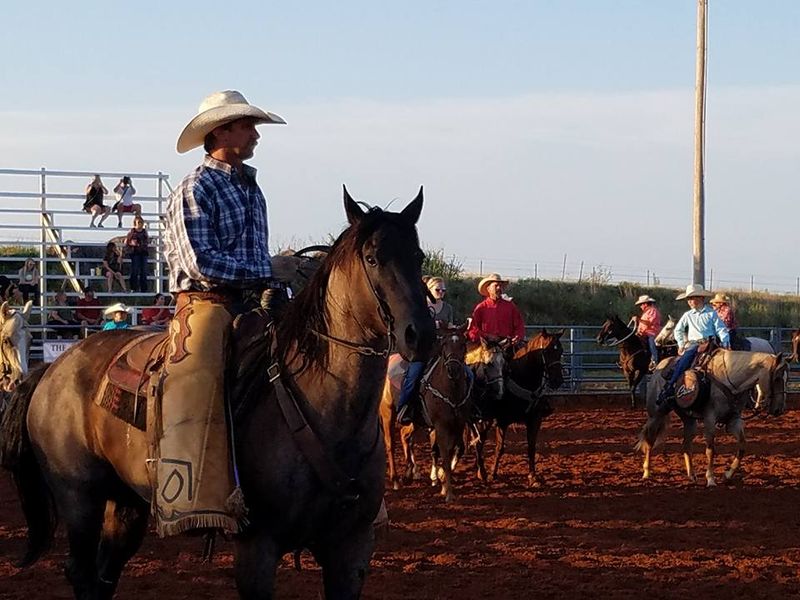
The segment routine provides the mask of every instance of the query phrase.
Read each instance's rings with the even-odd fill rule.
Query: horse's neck
[[[750,388],[757,383],[764,383],[769,377],[770,366],[766,364],[764,358],[759,356],[755,353],[720,350],[712,358],[709,365],[710,370],[717,380],[728,387],[733,391],[740,392]]]
[[[512,374],[516,375],[520,385],[524,387],[538,387],[542,380],[544,373],[543,348],[531,349],[523,356],[512,362]]]

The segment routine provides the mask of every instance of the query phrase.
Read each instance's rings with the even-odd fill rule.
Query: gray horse
[[[785,411],[785,388],[788,371],[788,364],[782,355],[762,353],[720,350],[709,359],[708,372],[711,381],[710,398],[699,408],[675,409],[683,424],[683,443],[682,447],[687,477],[692,482],[696,482],[692,461],[692,446],[698,421],[703,421],[707,460],[706,479],[708,488],[717,485],[714,474],[715,436],[717,425],[723,425],[737,440],[737,453],[729,469],[725,471],[725,480],[731,480],[740,465],[745,447],[744,423],[742,413],[750,398],[751,390],[756,389],[758,393],[754,408],[758,412],[765,407],[770,415],[777,416]],[[642,479],[647,480],[651,477],[650,457],[652,449],[664,441],[669,416],[658,409],[657,399],[666,382],[667,375],[676,358],[670,358],[661,362],[651,378],[647,390],[647,404],[648,418],[640,433],[636,448],[642,451],[644,455]]]

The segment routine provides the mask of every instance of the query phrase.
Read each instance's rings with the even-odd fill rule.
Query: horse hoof
[[[712,488],[717,486],[716,481],[713,479],[708,479],[707,482],[706,487],[708,488]]]
[[[529,475],[528,478],[528,487],[532,488],[537,489],[544,487],[544,481],[540,477]]]
[[[394,490],[396,491],[400,489],[400,485],[398,481],[393,481],[392,485],[393,489]]]

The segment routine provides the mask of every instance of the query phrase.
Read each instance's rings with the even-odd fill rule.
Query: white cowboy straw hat
[[[703,286],[699,284],[691,284],[686,287],[686,291],[676,297],[676,300],[680,300],[687,299],[693,297],[710,297],[714,294],[706,290],[705,290]]]
[[[641,295],[635,303],[636,306],[646,303],[656,303],[656,300],[648,295],[644,294],[646,295]]]
[[[111,317],[114,313],[118,312],[122,312],[131,313],[133,310],[123,303],[119,302],[106,308],[103,313],[106,318]]]
[[[488,296],[487,288],[489,284],[495,282],[501,283],[507,285],[510,281],[502,279],[498,273],[493,273],[485,277],[479,281],[477,288],[480,295],[484,296]]]
[[[176,147],[178,153],[183,153],[203,145],[205,136],[217,127],[238,119],[247,117],[256,119],[258,123],[286,124],[285,120],[277,115],[263,110],[250,104],[240,92],[233,90],[216,92],[206,97],[199,106],[198,113],[186,126],[179,136]]]

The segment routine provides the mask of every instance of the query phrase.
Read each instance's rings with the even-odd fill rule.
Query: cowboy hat
[[[114,313],[119,312],[131,313],[132,309],[123,303],[119,302],[106,308],[103,313],[105,317],[111,317]]]
[[[722,293],[716,293],[713,298],[708,302],[711,304],[730,304],[730,298],[726,294]]]
[[[693,297],[708,297],[713,296],[713,293],[709,292],[700,284],[691,284],[686,287],[686,291],[676,297],[676,300],[680,300],[687,299]]]
[[[485,277],[479,281],[477,288],[480,295],[484,296],[488,296],[487,286],[491,283],[496,282],[507,285],[510,281],[502,279],[498,273],[493,273]]]
[[[192,149],[203,145],[206,135],[217,127],[241,118],[253,118],[259,123],[286,124],[285,120],[277,115],[263,110],[250,104],[240,92],[233,90],[227,90],[210,94],[200,104],[197,115],[185,126],[178,139],[176,147],[178,153],[184,153]]]
[[[644,294],[646,295],[641,295],[635,303],[636,306],[646,303],[656,303],[656,300],[648,295]]]

